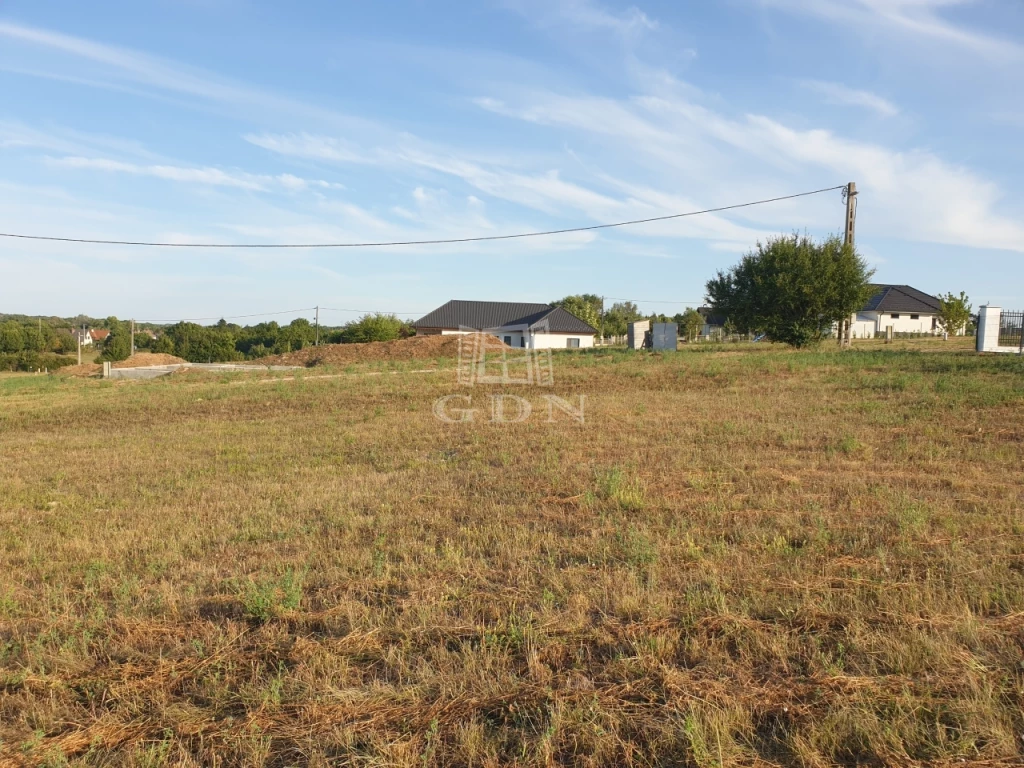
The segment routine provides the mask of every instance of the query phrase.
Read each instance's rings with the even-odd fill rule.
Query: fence
[[[1007,312],[998,307],[982,306],[979,310],[977,342],[976,349],[980,352],[996,352],[1024,354],[1024,312],[1015,311]]]
[[[1019,350],[1024,344],[1024,312],[1012,312],[1002,311],[1000,317],[998,341],[998,346],[1017,347]]]

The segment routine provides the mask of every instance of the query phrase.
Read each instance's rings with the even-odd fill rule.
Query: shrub
[[[0,354],[0,370],[9,371],[33,371],[43,369],[52,371],[77,363],[77,357],[25,351],[14,354]]]

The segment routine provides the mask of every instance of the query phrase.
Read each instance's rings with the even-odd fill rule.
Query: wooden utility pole
[[[857,191],[855,182],[849,182],[844,193],[846,207],[844,244],[855,247],[855,232],[857,201]],[[851,344],[852,320],[848,317],[839,325],[838,342],[841,347],[849,347]]]
[[[845,243],[852,246],[855,244],[855,237],[856,203],[857,191],[855,182],[849,182],[847,186],[845,195],[846,201]]]
[[[134,355],[136,351],[135,342],[135,321],[133,318],[131,321],[131,355]]]
[[[319,346],[319,306],[316,307],[315,322],[316,331],[315,334],[315,346]]]

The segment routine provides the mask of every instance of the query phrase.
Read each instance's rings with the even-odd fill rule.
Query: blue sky
[[[248,2],[240,0],[69,3],[46,0],[0,0],[0,231],[73,237],[211,242],[377,241],[490,235],[658,216],[856,182],[860,191],[858,246],[883,282],[907,283],[931,293],[966,290],[974,302],[1024,308],[1024,105],[1024,3],[993,0],[749,0],[619,3],[608,0],[499,0],[476,2]],[[819,236],[841,230],[844,212],[838,191],[741,211],[615,230],[497,243],[370,250],[234,251],[69,245],[0,239],[0,311],[68,315],[82,313],[160,320],[269,312],[313,305],[422,314],[451,298],[544,301],[577,291],[639,300],[698,303],[706,280],[765,236],[801,229]],[[324,312],[324,323],[341,323],[357,313]],[[642,309],[673,313],[683,305],[644,303]]]

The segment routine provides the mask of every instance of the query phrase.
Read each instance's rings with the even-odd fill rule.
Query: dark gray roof
[[[713,307],[704,306],[697,309],[698,313],[702,315],[707,325],[717,327],[724,327],[727,320],[726,316],[723,314],[717,314]]]
[[[923,314],[936,314],[939,310],[939,300],[935,297],[924,293],[907,285],[874,285],[876,292],[864,307],[862,311],[923,313]]]
[[[413,323],[413,327],[424,328],[453,329],[468,328],[483,330],[522,327],[558,333],[594,334],[597,330],[564,309],[553,307],[547,304],[452,300]]]

